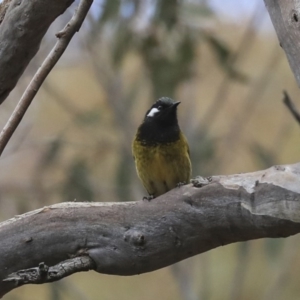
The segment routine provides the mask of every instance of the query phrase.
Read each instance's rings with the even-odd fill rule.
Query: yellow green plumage
[[[179,103],[167,98],[161,98],[169,101],[165,104],[160,98],[146,114],[145,119],[139,128],[136,135],[132,146],[132,150],[135,161],[138,176],[149,194],[150,195],[156,197],[174,188],[179,184],[189,182],[191,175],[191,163],[189,155],[189,149],[187,141],[185,137],[179,128],[176,115],[176,108]]]

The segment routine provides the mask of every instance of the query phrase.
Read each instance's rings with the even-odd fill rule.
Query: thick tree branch
[[[53,273],[48,270],[58,270],[69,261],[71,265],[77,257],[87,259],[87,264],[75,264],[64,273],[59,273],[60,278],[81,270],[94,269],[98,272],[119,275],[131,275],[152,271],[214,248],[236,242],[267,237],[286,237],[300,232],[300,163],[294,165],[278,166],[262,171],[250,173],[225,176],[214,176],[206,180],[195,180],[193,185],[183,186],[150,201],[142,201],[122,203],[62,203],[42,208],[11,219],[0,224],[0,296],[18,286],[30,282],[38,283],[51,281]],[[27,280],[32,272],[38,276],[36,280]]]
[[[68,23],[63,30],[56,34],[58,40],[56,44],[45,60],[32,79],[30,83],[26,89],[19,102],[7,123],[3,129],[0,134],[0,155],[1,155],[8,142],[21,121],[32,101],[42,84],[48,75],[64,52],[75,33],[79,30],[88,12],[93,0],[81,0],[79,5],[71,20]]]
[[[264,0],[266,6],[270,16],[281,46],[284,50],[288,59],[291,68],[293,72],[299,87],[300,87],[300,21],[300,10],[299,1],[291,0]]]
[[[31,60],[38,51],[42,39],[52,22],[68,8],[72,4],[74,0],[54,0],[50,1],[44,0],[12,0],[6,12],[3,20],[0,26],[0,103],[3,102],[16,85],[20,77]],[[2,9],[7,8],[3,4]]]

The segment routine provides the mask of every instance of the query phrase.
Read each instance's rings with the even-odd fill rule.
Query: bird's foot
[[[177,189],[178,188],[182,186],[188,184],[185,182],[178,182],[176,185]]]
[[[148,195],[150,196],[144,196],[143,199],[144,200],[150,201],[155,198],[154,197],[153,195]]]

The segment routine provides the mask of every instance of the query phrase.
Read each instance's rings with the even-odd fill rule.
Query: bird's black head
[[[150,109],[147,112],[145,116],[144,122],[153,122],[160,123],[164,125],[172,125],[177,124],[177,107],[180,103],[181,102],[176,102],[170,98],[166,97],[162,97],[154,103]]]
[[[138,138],[143,141],[148,143],[166,143],[170,142],[175,141],[179,138],[179,133],[180,131],[177,119],[177,107],[181,102],[176,102],[170,98],[166,97],[162,97],[153,104],[146,114],[143,122],[139,128],[138,133]]]

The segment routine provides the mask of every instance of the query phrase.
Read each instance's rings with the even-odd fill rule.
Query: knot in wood
[[[276,165],[274,166],[275,170],[280,171],[285,171],[285,167],[280,165]]]
[[[297,10],[293,9],[292,8],[291,15],[291,19],[292,23],[298,23],[299,21],[299,15]]]
[[[39,263],[38,268],[41,276],[43,276],[47,274],[49,269],[49,268],[44,262],[40,262],[42,263]]]
[[[129,229],[124,235],[124,240],[135,246],[142,246],[145,244],[146,240],[145,241],[145,236],[141,231],[134,229]]]

